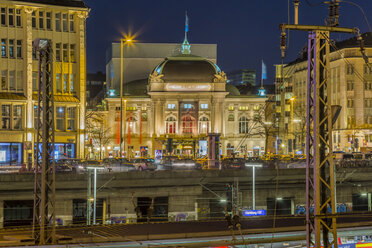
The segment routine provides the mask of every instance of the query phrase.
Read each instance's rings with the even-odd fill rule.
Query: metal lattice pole
[[[306,220],[307,246],[323,247],[337,247],[336,214],[334,174],[334,168],[332,154],[332,114],[331,107],[329,77],[330,68],[329,63],[329,31],[309,31],[308,50],[308,80],[307,103],[307,142],[306,195]],[[310,212],[312,205],[314,210]]]
[[[33,234],[36,244],[55,244],[55,175],[54,152],[54,110],[53,87],[52,46],[50,40],[41,40],[37,39],[34,43],[34,49],[39,53],[39,81],[36,130],[36,149],[35,164],[34,199],[33,228]]]

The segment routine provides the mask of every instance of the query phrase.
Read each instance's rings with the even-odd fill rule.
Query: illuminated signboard
[[[251,216],[265,216],[266,214],[266,210],[243,210],[242,215],[246,217]]]

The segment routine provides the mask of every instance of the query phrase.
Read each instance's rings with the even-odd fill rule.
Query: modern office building
[[[94,109],[101,104],[106,95],[106,76],[105,74],[101,72],[96,72],[98,73],[87,73],[86,93],[87,109]]]
[[[240,70],[239,70],[227,73],[227,77],[228,77],[227,83],[231,84],[235,86],[245,85],[249,86],[248,85],[253,87],[256,86],[256,70],[242,69]]]
[[[35,115],[37,108],[38,74],[38,64],[37,55],[33,50],[33,42],[36,38],[51,39],[54,53],[53,69],[55,116],[55,140],[56,144],[55,157],[81,157],[84,150],[84,124],[86,72],[86,60],[85,49],[86,35],[85,24],[90,9],[80,0],[32,0],[16,1],[0,0],[0,21],[1,57],[0,69],[1,77],[0,100],[2,122],[0,132],[0,164],[19,164],[33,161],[35,134]]]
[[[342,108],[338,119],[333,128],[333,150],[349,152],[356,151],[367,151],[372,150],[372,69],[370,64],[366,64],[360,51],[360,46],[356,38],[352,38],[343,41],[337,42],[331,47],[330,60],[330,83],[332,92],[331,99],[332,105],[340,105]],[[306,51],[298,58],[281,69],[281,65],[277,65],[276,83],[277,87],[277,112],[280,116],[279,131],[280,146],[282,147],[282,152],[292,152],[292,146],[295,152],[304,151],[305,143],[307,96],[307,56]],[[372,33],[366,33],[362,35],[364,40],[367,54],[372,53]],[[291,140],[294,140],[293,147]]]

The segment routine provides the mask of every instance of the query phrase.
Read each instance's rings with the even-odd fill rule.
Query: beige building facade
[[[225,155],[230,155],[234,152],[239,156],[257,156],[264,153],[265,147],[264,131],[260,121],[264,114],[264,108],[267,98],[254,95],[241,95],[237,88],[226,83],[227,79],[225,73],[217,66],[213,60],[187,53],[178,53],[178,54],[164,58],[151,71],[148,79],[136,80],[124,84],[123,112],[124,148],[123,155],[129,157],[154,156],[158,153],[200,157],[207,155],[207,146],[208,134],[214,133],[220,135],[220,154]],[[105,156],[120,156],[120,97],[107,97],[107,121],[111,134],[111,142],[105,146]]]
[[[368,151],[372,149],[372,68],[370,64],[366,64],[361,54],[355,38],[335,44],[338,50],[334,49],[330,54],[330,71],[331,99],[332,105],[340,105],[342,108],[333,130],[333,151],[339,151],[349,152],[358,151]],[[280,65],[277,66],[277,102],[279,102],[277,109],[277,113],[281,116],[280,131],[280,139],[283,140],[286,147],[292,145],[285,141],[292,138],[296,139],[294,150],[299,152],[304,149],[306,127],[307,71],[307,61],[305,57],[283,67],[283,78]],[[367,55],[372,53],[372,48],[368,48],[372,45],[372,33],[367,33],[363,35],[367,46],[366,51]],[[291,149],[284,148],[284,151],[290,151]],[[292,103],[291,98],[294,99]]]
[[[86,20],[90,9],[81,1],[14,1],[0,0],[0,26],[1,56],[0,70],[1,76],[0,99],[2,123],[0,131],[0,163],[16,165],[33,161],[33,157],[35,141],[35,116],[37,108],[38,74],[38,64],[37,55],[33,51],[33,41],[38,38],[51,40],[54,54],[53,70],[56,136],[55,137],[56,147],[55,154],[56,158],[67,157],[82,157],[84,152],[84,147],[86,63],[85,45],[86,39]]]

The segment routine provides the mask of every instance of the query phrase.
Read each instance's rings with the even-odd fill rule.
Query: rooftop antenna
[[[182,46],[181,53],[184,54],[190,54],[191,52],[190,46],[191,47],[187,39],[187,34],[189,30],[189,23],[187,14],[187,10],[185,13],[185,36]]]

